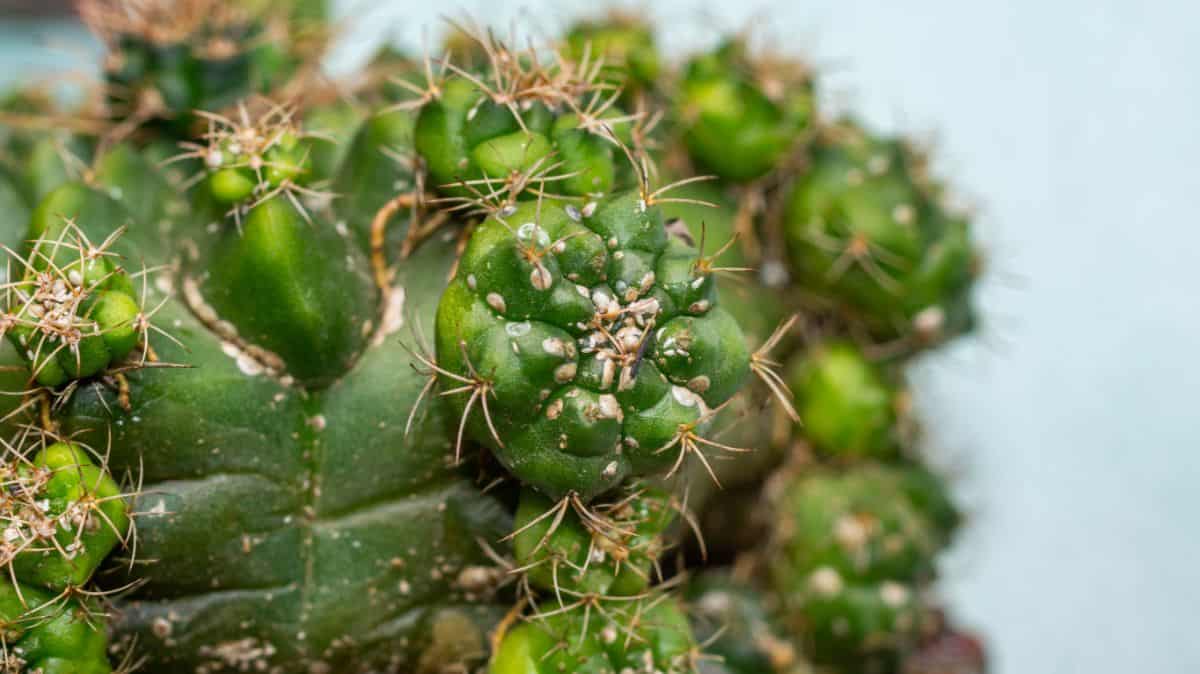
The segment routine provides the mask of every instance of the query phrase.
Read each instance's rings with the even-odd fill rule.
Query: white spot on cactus
[[[605,467],[602,472],[602,477],[606,479],[610,479],[616,476],[619,466],[618,462],[614,461],[610,461]]]
[[[547,247],[550,243],[550,239],[548,233],[534,222],[528,222],[519,226],[516,232],[517,238],[523,241],[528,241],[532,240],[542,247]]]
[[[711,383],[709,377],[704,375],[700,375],[693,378],[687,382],[688,389],[700,395],[709,389]]]
[[[306,424],[318,432],[323,431],[327,425],[327,421],[324,415],[319,414],[308,419],[307,418]]]
[[[591,217],[595,212],[598,206],[598,202],[588,202],[583,208],[581,212],[582,216],[586,218]]]
[[[543,340],[542,345],[543,350],[549,354],[560,358],[565,356],[565,345],[562,339],[554,337],[548,337]]]
[[[510,322],[506,324],[505,329],[507,335],[514,338],[519,338],[529,333],[532,327],[530,323],[526,321],[521,322]]]
[[[902,585],[893,581],[884,581],[880,586],[879,592],[881,600],[891,608],[899,608],[908,602],[910,595],[909,590]]]
[[[406,290],[402,287],[395,287],[387,295],[387,303],[382,314],[380,328],[373,343],[377,345],[382,343],[383,339],[399,331],[404,326],[404,308],[406,300]]]
[[[897,204],[892,211],[892,216],[895,221],[902,225],[909,225],[914,222],[916,213],[914,207],[909,204]]]
[[[576,222],[580,222],[582,218],[581,214],[578,208],[570,204],[566,206],[565,211],[567,215],[572,221]]]
[[[809,588],[818,594],[824,597],[831,597],[840,593],[843,588],[843,581],[839,573],[833,568],[826,566],[822,566],[814,571],[809,577],[808,582]]]
[[[468,274],[466,281],[469,289],[473,291],[477,290],[477,280],[474,274]]]
[[[685,407],[692,407],[703,404],[696,394],[686,388],[678,386],[672,386],[671,392],[673,397],[677,403]]]
[[[770,287],[778,287],[787,284],[790,279],[790,276],[785,265],[780,260],[768,260],[762,266],[760,273],[760,277],[763,283]]]
[[[160,639],[164,640],[170,637],[172,632],[172,625],[170,621],[165,618],[160,616],[155,618],[151,624],[151,630],[154,635]]]
[[[859,518],[852,515],[844,515],[837,520],[834,527],[834,537],[842,546],[854,550],[861,549],[866,543],[869,538],[870,532],[868,526]]]
[[[870,173],[877,176],[884,174],[888,169],[890,165],[890,161],[886,154],[878,154],[871,157],[867,163],[867,168]]]
[[[499,313],[504,313],[506,309],[506,303],[503,297],[497,293],[493,292],[486,295],[486,302],[491,308]]]
[[[554,378],[559,383],[565,383],[573,380],[577,372],[577,365],[572,362],[568,363],[565,363],[554,370]]]
[[[623,413],[617,399],[611,394],[601,394],[598,400],[599,413],[602,418],[606,418],[615,419],[619,421],[623,419]]]
[[[531,284],[536,290],[543,291],[547,290],[553,285],[553,277],[550,271],[544,265],[536,264],[531,272],[530,279]]]
[[[692,313],[703,313],[708,311],[711,307],[711,303],[707,300],[700,300],[693,303],[689,306],[689,311]]]
[[[915,315],[913,319],[913,326],[919,336],[925,339],[934,339],[940,336],[945,322],[945,312],[940,306],[931,306],[922,310]]]
[[[562,398],[559,398],[549,404],[546,409],[546,418],[553,420],[560,416],[564,406],[564,402]]]

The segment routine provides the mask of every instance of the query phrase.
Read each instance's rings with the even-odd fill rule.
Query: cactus
[[[853,345],[845,342],[818,345],[794,363],[789,378],[800,416],[804,421],[804,436],[814,447],[827,456],[844,457],[855,459],[872,458],[885,459],[895,455],[898,449],[906,443],[902,436],[907,396],[886,381],[884,373]]]
[[[852,122],[837,122],[823,129],[811,152],[809,171],[795,181],[785,207],[784,225],[793,266],[801,281],[828,294],[877,340],[899,340],[913,349],[936,343],[970,330],[974,321],[969,292],[978,271],[978,257],[971,244],[967,220],[944,207],[944,188],[928,176],[924,158],[909,142],[873,137]]]
[[[33,432],[23,432],[12,445],[7,445],[0,470],[5,495],[0,504],[0,518],[4,527],[0,553],[0,563],[5,569],[6,579],[0,583],[0,629],[4,636],[0,660],[6,671],[79,672],[86,674],[106,674],[111,671],[102,594],[88,588],[89,579],[114,547],[131,542],[128,499],[109,474],[81,445]]]
[[[450,36],[450,60],[384,51],[346,91],[314,80],[305,50],[324,43],[323,3],[251,2],[130,0],[81,6],[109,50],[99,118],[26,91],[0,102],[0,234],[10,254],[0,326],[0,430],[7,436],[4,560],[12,573],[0,590],[6,664],[14,671],[110,672],[110,654],[154,671],[605,673],[924,671],[951,639],[928,595],[938,558],[963,519],[940,476],[924,465],[902,373],[908,356],[972,327],[969,291],[977,269],[967,221],[942,205],[944,191],[905,144],[819,117],[810,71],[797,61],[752,56],[739,38],[692,59],[676,74],[658,54],[651,25],[618,16],[575,24],[552,50],[513,47],[469,23]]]
[[[577,208],[535,202],[516,206],[485,219],[472,236],[439,308],[437,338],[439,371],[447,386],[463,390],[463,425],[477,442],[487,445],[516,476],[556,499],[573,493],[587,501],[627,478],[677,468],[686,456],[699,453],[701,425],[742,386],[749,369],[749,352],[735,321],[716,304],[713,280],[706,261],[677,239],[669,239],[652,196],[632,190]],[[474,403],[484,413],[468,416]]]
[[[104,66],[110,109],[122,125],[158,124],[185,136],[194,121],[193,111],[223,109],[254,92],[265,93],[281,88],[302,64],[322,47],[318,29],[327,14],[322,2],[281,3],[268,0],[234,3],[217,0],[185,0],[181,2],[142,0],[117,3],[86,0],[78,8],[83,19],[105,43],[108,55]]]
[[[570,27],[564,38],[566,53],[577,61],[604,61],[606,80],[623,88],[623,94],[634,94],[657,86],[663,70],[652,27],[631,14],[613,12],[601,19],[580,21]]]
[[[732,182],[745,182],[760,178],[781,163],[812,124],[815,114],[812,81],[807,69],[786,61],[771,63],[749,59],[746,46],[741,40],[729,40],[712,52],[694,58],[685,67],[677,101],[683,139],[692,157],[704,169]]]
[[[408,104],[419,109],[414,134],[414,147],[425,163],[433,185],[446,194],[464,199],[464,204],[545,193],[578,197],[604,195],[623,184],[633,186],[620,147],[632,143],[632,119],[618,108],[615,94],[590,64],[561,59],[550,63],[535,50],[516,51],[483,31],[471,34],[487,56],[488,69],[476,75],[451,64],[444,80],[435,79],[430,65],[425,90],[413,85],[420,95]]]

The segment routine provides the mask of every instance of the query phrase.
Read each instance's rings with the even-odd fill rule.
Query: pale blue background
[[[986,631],[1000,674],[1162,674],[1200,671],[1200,572],[1200,496],[1200,413],[1200,139],[1200,13],[1197,3],[1016,0],[1011,2],[810,0],[757,6],[762,25],[789,48],[801,50],[829,70],[825,84],[841,101],[882,127],[938,135],[940,169],[979,204],[982,238],[991,252],[992,274],[980,297],[989,322],[983,334],[930,358],[916,373],[919,400],[943,461],[958,473],[961,492],[973,504],[974,524],[948,564],[947,593],[962,620]],[[419,47],[423,25],[438,37],[437,14],[461,7],[477,15],[496,3],[448,5],[361,2],[346,9],[356,40],[339,56],[343,64],[360,57],[385,33]],[[27,25],[0,24],[0,81],[47,59],[86,65],[95,46],[71,31],[39,47]],[[674,2],[657,4],[654,14],[670,26],[664,42],[678,49],[712,40],[719,30],[742,28],[749,10],[732,4],[699,10]],[[583,4],[544,1],[522,14],[550,32]]]

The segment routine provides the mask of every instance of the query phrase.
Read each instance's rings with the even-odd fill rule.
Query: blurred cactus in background
[[[933,592],[939,557],[964,519],[943,477],[927,464],[904,373],[912,358],[974,327],[970,290],[980,270],[968,219],[951,208],[918,147],[822,114],[817,74],[796,57],[760,54],[741,35],[677,64],[656,47],[654,25],[623,14],[577,22],[554,44],[509,43],[474,23],[453,24],[442,57],[382,49],[358,75],[339,81],[321,76],[319,58],[335,31],[323,3],[133,0],[84,2],[78,10],[106,47],[102,81],[82,104],[63,105],[33,82],[0,102],[0,230],[8,255],[3,312],[4,556],[9,578],[0,590],[6,671],[289,672],[679,673],[738,674],[983,672],[979,642],[949,626]]]

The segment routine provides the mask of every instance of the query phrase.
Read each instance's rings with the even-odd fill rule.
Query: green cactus
[[[660,212],[644,193],[629,190],[579,208],[538,201],[518,204],[495,213],[475,229],[437,313],[437,370],[461,417],[460,432],[488,447],[518,478],[556,499],[573,493],[586,501],[618,485],[625,477],[676,471],[687,454],[702,456],[700,445],[713,445],[699,436],[711,413],[740,389],[750,369],[750,354],[736,321],[717,304],[714,281],[705,259],[677,238],[669,238]]]
[[[433,186],[449,196],[463,198],[467,207],[474,202],[535,197],[540,194],[593,197],[611,193],[614,189],[634,186],[633,172],[620,147],[633,143],[633,118],[619,110],[609,86],[599,80],[595,69],[583,70],[584,64],[561,58],[549,63],[537,50],[515,51],[484,32],[474,39],[488,57],[489,68],[477,74],[455,67],[445,81],[426,81],[427,88],[408,106],[420,108],[415,123],[415,147],[425,163]]]
[[[548,611],[546,616],[523,623],[504,634],[490,665],[489,674],[558,674],[562,672],[575,672],[583,674],[616,674],[633,671],[647,671],[665,674],[683,674],[694,671],[699,653],[682,607],[668,595],[660,594],[635,599],[602,609],[579,605],[560,612]]]
[[[852,122],[843,122],[824,128],[812,150],[809,169],[793,183],[784,218],[793,270],[801,281],[829,295],[872,335],[881,340],[903,339],[920,348],[968,331],[974,324],[969,292],[978,273],[978,257],[971,241],[968,220],[943,206],[944,188],[928,176],[924,158],[905,141],[873,137]]]
[[[634,15],[614,12],[601,19],[580,21],[569,28],[565,36],[565,46],[567,54],[576,61],[604,62],[605,78],[629,93],[634,93],[658,86],[663,68],[652,27]]]
[[[918,633],[924,608],[918,594],[935,573],[934,558],[945,542],[937,525],[907,496],[905,469],[866,465],[849,471],[809,473],[794,480],[782,491],[778,508],[777,549],[770,562],[773,585],[782,597],[790,623],[799,630],[810,654],[819,662],[844,663],[866,660],[892,661],[912,645]]]
[[[95,244],[70,220],[55,225],[49,209],[68,208],[80,203],[80,192],[57,191],[34,212],[30,234],[35,242],[26,257],[19,259],[23,270],[21,279],[10,284],[7,316],[4,332],[20,354],[29,361],[34,379],[43,386],[58,387],[69,381],[90,377],[108,369],[131,354],[140,340],[142,311],[133,282],[125,271],[112,259],[108,240]]]
[[[321,31],[314,31],[328,14],[323,2],[277,2],[267,0],[233,3],[216,0],[188,0],[177,2],[160,0],[114,3],[101,0],[86,0],[80,3],[80,16],[106,44],[108,56],[104,66],[109,102],[114,116],[120,123],[157,124],[185,137],[194,122],[193,111],[222,109],[253,93],[268,93],[282,86],[304,61],[320,51]]]
[[[98,594],[85,588],[95,571],[113,548],[130,543],[129,502],[103,465],[98,465],[83,446],[26,430],[6,445],[0,476],[4,494],[0,502],[0,564],[5,570],[5,579],[0,584],[0,634],[4,635],[0,662],[7,671],[77,672],[84,674],[107,674],[110,670],[105,617]]]
[[[805,662],[790,638],[776,625],[767,597],[752,586],[723,571],[712,570],[694,579],[687,586],[686,597],[691,608],[690,614],[697,638],[710,645],[706,652],[712,659],[700,670],[707,674],[790,674],[808,671],[809,663]]]
[[[739,40],[728,40],[710,53],[696,57],[685,66],[681,84],[675,102],[685,144],[700,168],[731,182],[747,182],[761,177],[780,164],[814,122],[815,111],[812,81],[807,69],[789,62],[755,61],[748,56],[746,44]]]
[[[665,551],[664,533],[682,507],[667,492],[653,487],[634,484],[626,488],[630,491],[586,519],[575,511],[565,512],[561,517],[547,498],[532,490],[523,490],[515,518],[514,552],[517,564],[533,587],[543,592],[560,594],[564,591],[576,595],[588,593],[629,597],[645,591],[653,582],[662,580],[659,563]]]
[[[0,629],[4,636],[3,650],[0,654],[0,664],[7,672],[39,672],[43,674],[108,674],[113,671],[108,660],[108,646],[103,627],[104,618],[95,602],[85,597],[58,600],[49,593],[30,587],[16,586],[6,579],[0,583]]]
[[[789,380],[803,424],[802,433],[822,455],[843,459],[886,458],[894,457],[904,442],[901,420],[906,410],[907,396],[888,381],[880,367],[870,362],[860,349],[849,343],[837,342],[814,346],[792,365]]]
[[[796,674],[803,671],[899,671],[933,612],[924,595],[961,517],[940,476],[921,464],[901,390],[903,358],[927,345],[968,328],[974,259],[966,223],[936,204],[942,193],[901,145],[818,119],[811,74],[799,63],[748,57],[740,41],[690,61],[677,80],[656,53],[651,26],[622,18],[576,24],[552,51],[510,49],[483,29],[464,29],[451,63],[384,52],[346,92],[309,79],[300,38],[323,40],[323,3],[186,1],[169,13],[158,2],[83,4],[108,47],[105,121],[78,117],[32,95],[1,101],[0,194],[0,237],[12,254],[0,327],[0,426],[19,448],[4,469],[6,534],[0,544],[11,578],[0,586],[0,624],[10,670],[110,672],[109,654],[126,653],[147,671],[406,672]],[[832,252],[830,239],[879,230],[870,264]],[[739,580],[691,572],[734,563]],[[884,212],[913,226],[902,236],[879,223]],[[673,150],[720,179],[702,183]],[[140,488],[126,495],[111,476],[128,474]],[[649,108],[665,99],[678,109],[666,118]],[[861,185],[834,179],[862,169]],[[897,349],[878,342],[919,336]]]

